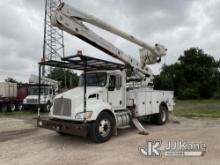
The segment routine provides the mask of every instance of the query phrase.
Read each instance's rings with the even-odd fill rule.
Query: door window
[[[116,83],[116,76],[114,75],[110,75],[109,81],[109,85],[108,90],[110,91],[114,91]]]
[[[109,91],[113,91],[116,87],[117,90],[121,90],[120,89],[122,85],[122,79],[120,75],[110,75],[109,82]]]

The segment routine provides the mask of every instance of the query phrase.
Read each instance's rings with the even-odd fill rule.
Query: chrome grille
[[[38,103],[38,99],[27,99],[27,103],[30,104],[37,104]]]
[[[58,98],[54,100],[54,106],[53,113],[54,115],[67,116],[71,116],[71,100],[66,98]]]

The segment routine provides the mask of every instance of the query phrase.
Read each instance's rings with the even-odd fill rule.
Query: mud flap
[[[139,134],[144,135],[148,135],[149,134],[139,121],[137,118],[132,118],[132,121],[136,128],[138,129],[139,133]]]

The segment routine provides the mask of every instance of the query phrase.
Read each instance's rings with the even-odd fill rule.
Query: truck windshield
[[[98,72],[96,73],[87,73],[86,76],[86,85],[89,86],[98,86],[102,87],[106,85],[107,78],[107,74],[103,72]],[[84,86],[84,75],[83,73],[80,77],[79,86]]]
[[[38,95],[39,92],[38,87],[31,87],[29,90],[29,95]],[[48,88],[46,88],[42,87],[41,90],[41,95],[47,95],[48,93]]]

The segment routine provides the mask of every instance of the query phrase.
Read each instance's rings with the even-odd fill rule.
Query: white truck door
[[[122,80],[121,75],[110,75],[109,79],[108,94],[108,101],[110,105],[112,105],[113,108],[115,108],[119,109],[124,107],[125,103],[125,97],[123,97],[123,92],[125,92],[123,87],[122,84]]]

